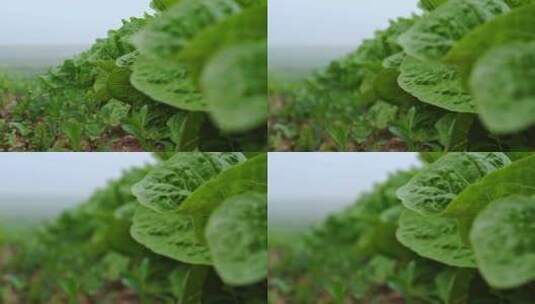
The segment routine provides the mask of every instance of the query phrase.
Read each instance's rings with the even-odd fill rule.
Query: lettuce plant
[[[226,283],[240,285],[255,283],[265,278],[267,274],[267,243],[266,228],[267,204],[265,195],[267,190],[266,154],[259,155],[247,160],[239,153],[218,154],[210,153],[179,154],[155,167],[143,180],[133,186],[132,190],[139,202],[133,220],[132,235],[137,241],[158,253],[185,263],[200,265],[213,265]]]
[[[14,231],[0,238],[0,300],[16,298],[16,303],[46,303],[68,298],[72,302],[81,301],[114,302],[126,293],[129,300],[142,303],[266,303],[267,259],[267,216],[266,153],[259,153],[245,156],[241,153],[222,152],[216,153],[184,152],[170,155],[167,160],[160,160],[155,164],[129,170],[119,179],[111,182],[104,188],[96,191],[89,200],[23,236]]]
[[[365,40],[357,50],[340,60],[334,62],[325,70],[308,79],[296,89],[281,90],[281,97],[287,99],[288,109],[281,114],[281,124],[295,124],[298,129],[303,124],[316,124],[316,147],[333,139],[328,133],[331,124],[341,124],[351,131],[345,146],[361,150],[389,150],[392,142],[401,141],[401,150],[491,151],[530,150],[533,146],[533,130],[535,126],[534,104],[533,67],[533,36],[535,5],[534,1],[478,0],[432,0],[420,2],[422,13],[393,21],[388,29],[376,33],[375,38]],[[376,115],[377,110],[395,115]]]
[[[453,152],[444,154],[425,154],[426,164],[410,171],[396,173],[369,193],[362,195],[354,206],[330,217],[324,224],[305,236],[303,244],[293,247],[292,259],[280,262],[273,270],[272,280],[281,280],[287,284],[295,284],[289,297],[299,297],[298,287],[309,277],[326,276],[307,289],[311,298],[318,297],[317,293],[326,292],[340,281],[344,282],[345,299],[354,298],[362,300],[400,297],[411,303],[530,303],[535,279],[533,257],[535,253],[535,207],[533,177],[535,173],[535,157],[532,153],[508,154],[497,152]],[[282,290],[274,284],[271,295],[278,295]]]
[[[535,167],[535,156],[530,156],[507,165],[500,169],[486,173],[478,180],[463,179],[463,183],[458,194],[449,180],[440,181],[425,175],[432,171],[436,171],[438,166],[451,160],[454,154],[445,156],[432,164],[412,180],[422,178],[450,193],[450,197],[444,201],[442,209],[431,215],[412,207],[412,202],[402,195],[402,193],[418,193],[423,187],[415,187],[410,183],[403,189],[398,190],[398,195],[407,209],[401,216],[398,237],[401,242],[424,256],[453,266],[477,268],[490,285],[496,288],[507,288],[518,287],[535,279],[531,263],[525,264],[521,267],[514,261],[516,257],[523,258],[534,253],[533,241],[529,235],[532,217],[533,202],[530,198],[534,193],[531,176]],[[493,232],[493,228],[513,237],[503,244],[504,236]],[[463,176],[467,175],[466,167],[450,162],[450,168],[462,168]],[[432,192],[424,195],[429,200],[433,200],[436,194]],[[504,164],[505,155],[493,155],[500,158],[499,164]],[[470,154],[463,154],[464,159],[472,158]],[[497,246],[493,251],[489,246],[491,245]],[[495,252],[500,247],[499,253]],[[483,236],[482,231],[487,232]],[[425,206],[425,202],[420,205]]]
[[[0,118],[9,120],[4,134],[13,133],[20,144],[0,138],[0,150],[85,150],[204,151],[265,151],[265,125],[267,114],[267,0],[153,0],[151,6],[156,12],[125,20],[119,29],[109,31],[108,37],[96,41],[90,49],[37,77],[38,81],[22,92],[10,84],[9,92],[5,92],[3,81],[0,85],[0,100],[21,95],[6,112],[0,104]],[[24,135],[8,123],[20,124],[33,131],[36,124],[40,124],[40,132],[34,131]]]

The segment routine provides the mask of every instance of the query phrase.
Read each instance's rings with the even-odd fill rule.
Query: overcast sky
[[[120,24],[121,19],[140,15],[149,10],[149,0],[78,0],[16,0],[3,5],[0,11],[0,44],[90,44],[98,37],[103,37],[109,29],[117,28]],[[269,0],[269,40],[271,45],[333,45],[340,44],[345,45],[361,38],[370,36],[374,31],[387,25],[387,20],[399,16],[406,16],[417,10],[416,6],[417,0]]]
[[[269,204],[269,216],[274,218],[281,217],[291,217],[295,215],[314,218],[323,217],[348,205],[353,203],[362,192],[370,190],[375,183],[384,181],[390,173],[400,169],[405,169],[420,164],[416,153],[270,153],[268,166]]]
[[[32,196],[58,194],[72,195],[78,197],[88,197],[97,188],[105,185],[108,180],[120,177],[122,170],[152,161],[151,153],[0,153],[0,196],[26,194]]]
[[[304,45],[321,46],[331,45],[336,46],[354,45],[363,38],[372,36],[373,31],[387,27],[389,19],[405,16],[410,16],[411,13],[417,12],[417,0],[269,0],[269,46],[300,46]]]
[[[0,11],[0,45],[4,44],[90,44],[97,38],[105,36],[108,30],[121,26],[121,19],[133,16],[142,16],[144,12],[149,10],[150,0],[15,0],[5,0]]]

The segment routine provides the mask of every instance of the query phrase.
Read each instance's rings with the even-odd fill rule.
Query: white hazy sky
[[[385,180],[390,173],[399,169],[406,169],[420,164],[416,153],[270,153],[268,167],[268,185],[269,217],[291,217],[292,214],[302,216],[306,218],[321,218],[350,204],[364,191],[370,190],[374,184]]]
[[[418,0],[269,0],[269,19],[268,34],[270,46],[325,46],[331,45],[335,46],[356,45],[361,39],[372,36],[373,31],[386,27],[389,19],[403,16],[407,16],[418,11],[417,6]]]
[[[32,196],[45,195],[70,195],[78,197],[88,197],[97,188],[105,185],[108,180],[120,177],[122,170],[149,162],[153,159],[151,153],[0,153],[0,196],[15,195],[28,195]]]
[[[0,12],[0,45],[7,44],[90,44],[97,38],[104,37],[108,30],[121,26],[121,19],[133,16],[142,16],[145,11],[149,11],[149,0],[28,0],[3,0]]]

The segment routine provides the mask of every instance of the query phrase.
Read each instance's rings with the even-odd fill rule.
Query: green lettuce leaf
[[[431,11],[435,9],[444,3],[448,1],[449,0],[420,0],[419,4],[424,10]]]
[[[172,258],[185,263],[207,265],[212,265],[210,251],[208,246],[198,239],[191,216],[182,214],[177,212],[159,213],[152,210],[141,205],[138,205],[130,231],[131,236],[138,242],[142,244],[154,252],[158,254]]]
[[[517,161],[527,157],[535,155],[535,152],[505,152],[509,158],[513,161]]]
[[[150,100],[145,95],[130,84],[130,77],[132,72],[129,69],[117,67],[110,73],[107,82],[107,91],[111,97],[121,101],[133,104],[139,103]]]
[[[453,47],[444,58],[444,62],[455,64],[460,70],[463,77],[467,78],[472,70],[473,67],[480,57],[493,48],[516,41],[526,42],[534,40],[532,29],[535,28],[535,21],[533,17],[535,14],[535,4],[530,5],[515,9],[508,13],[498,17],[480,26],[455,43]]]
[[[470,78],[470,84],[481,119],[490,131],[497,133],[510,133],[517,132],[529,127],[535,123],[535,86],[533,82],[535,75],[535,41],[530,43],[513,43],[493,49],[484,55],[476,64]]]
[[[407,55],[403,52],[399,52],[384,59],[382,63],[383,68],[388,69],[399,69],[402,63],[406,56]]]
[[[462,230],[461,235],[463,239],[468,240],[468,234],[473,222],[477,215],[493,201],[513,194],[524,195],[535,195],[535,156],[529,156],[516,161],[502,169],[491,173],[478,182],[468,187],[452,201],[444,212],[446,216],[454,217],[460,221]]]
[[[181,0],[152,0],[150,6],[155,10],[159,11],[163,11],[167,9],[180,1]]]
[[[424,216],[409,210],[405,210],[402,214],[399,221],[399,226],[396,232],[396,237],[401,243],[421,256],[453,266],[475,268],[476,266],[474,255],[469,245],[465,244],[459,235],[459,224],[455,219],[438,216]]]
[[[112,99],[101,108],[100,113],[105,123],[111,126],[116,127],[120,125],[122,121],[126,118],[131,107],[130,105],[115,99]]]
[[[142,54],[156,58],[163,58],[171,59],[187,45],[189,41],[203,29],[209,26],[225,20],[228,16],[238,13],[241,9],[240,5],[234,0],[181,0],[177,5],[173,5],[163,12],[158,17],[151,20],[144,29],[135,35],[132,40],[134,44]]]
[[[377,101],[373,106],[369,108],[368,112],[366,115],[366,119],[369,121],[370,125],[378,129],[384,129],[388,127],[396,118],[399,110],[399,107],[395,105],[382,101]],[[340,127],[341,130],[346,131],[344,127]]]
[[[398,85],[398,80],[400,73],[397,68],[386,68],[381,70],[375,78],[374,83],[374,89],[376,96],[385,101],[400,105],[404,105],[416,100],[413,96],[409,94]],[[385,63],[388,65],[393,65],[396,63]]]
[[[139,56],[139,52],[137,50],[132,52],[131,52],[124,55],[116,59],[115,63],[117,67],[127,68],[131,67],[135,62]]]
[[[535,0],[505,0],[505,1],[510,7],[514,8],[522,6],[533,3],[535,2]]]
[[[184,110],[195,111],[203,111],[207,109],[206,103],[203,99],[202,95],[193,82],[187,69],[184,65],[177,63],[170,63],[165,61],[152,59],[146,56],[139,56],[132,67],[133,72],[130,79],[133,86],[153,99]]]
[[[511,288],[518,287],[535,279],[535,197],[519,196],[515,195],[494,201],[477,216],[471,229],[470,238],[479,268],[483,276],[492,287],[499,288]]]
[[[263,153],[233,167],[221,173],[217,176],[201,186],[186,199],[181,204],[179,210],[194,216],[197,230],[202,237],[204,228],[211,213],[224,202],[227,198],[241,194],[248,191],[263,193],[267,193],[267,154]]]
[[[411,56],[424,61],[437,60],[441,59],[452,47],[454,43],[478,26],[510,10],[507,4],[501,0],[450,0],[424,16],[409,30],[399,37],[399,43],[407,54]]]
[[[423,215],[433,214],[437,214],[445,210],[453,199],[454,199],[466,188],[472,184],[480,180],[488,174],[497,170],[511,163],[506,154],[497,152],[471,153],[462,152],[458,153],[450,153],[424,168],[405,185],[397,190],[397,195],[405,207]]]
[[[205,68],[202,76],[201,85],[204,90],[211,116],[217,125],[223,130],[229,132],[241,132],[265,124],[268,113],[267,90],[267,48],[264,42],[248,44],[241,44],[224,49],[213,57]]]
[[[223,21],[200,32],[191,41],[182,51],[179,55],[179,59],[188,65],[192,73],[194,79],[199,79],[202,74],[203,69],[215,54],[228,47],[256,42],[262,42],[266,43],[267,35],[267,5],[260,5],[245,9],[240,13],[232,16]],[[263,68],[266,64],[267,60],[256,68]]]
[[[209,265],[217,259],[217,268],[224,280],[228,279],[230,284],[248,284],[247,281],[260,280],[262,269],[259,256],[266,247],[254,247],[266,237],[266,203],[265,196],[267,192],[266,178],[266,169],[267,157],[265,153],[243,162],[246,158],[240,153],[179,153],[173,157],[152,169],[142,180],[132,187],[132,191],[141,203],[136,209],[130,233],[134,239],[156,253],[187,263]],[[231,252],[237,248],[224,247],[230,244],[235,245],[242,240],[243,250]],[[250,191],[256,192],[253,196],[243,194]],[[207,224],[210,219],[211,229],[207,229]]]
[[[155,167],[146,175],[144,179],[137,183],[132,188],[132,192],[141,204],[157,212],[165,212],[174,211],[201,186],[222,172],[246,160],[242,153],[199,153],[178,153],[168,160],[159,164]]]
[[[455,69],[449,66],[436,62],[424,62],[412,57],[406,57],[400,68],[401,73],[398,79],[398,84],[402,89],[416,97],[421,101],[450,111],[458,112],[475,113],[476,111],[472,98],[468,92],[464,89],[461,77]]]
[[[206,228],[206,239],[209,246],[215,268],[225,283],[235,285],[243,285],[252,284],[262,280],[267,277],[267,198],[265,193],[257,193],[249,192],[240,195],[231,197],[223,202],[211,215]]]

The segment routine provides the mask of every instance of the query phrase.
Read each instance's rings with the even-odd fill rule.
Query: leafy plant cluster
[[[211,151],[264,151],[266,139],[265,124],[267,113],[266,63],[267,59],[266,41],[267,5],[266,0],[156,0],[150,5],[156,10],[155,14],[123,21],[122,27],[109,32],[107,38],[98,40],[89,50],[50,70],[22,94],[11,96],[13,105],[0,116],[0,149],[41,151],[56,150],[97,150],[192,151],[197,149]]]
[[[535,116],[533,76],[533,36],[535,4],[530,0],[424,0],[419,3],[424,13],[392,21],[388,29],[376,32],[374,39],[365,40],[356,51],[333,63],[326,69],[309,78],[297,88],[272,91],[273,100],[284,99],[284,105],[272,110],[273,121],[270,126],[270,145],[279,150],[399,150],[426,151],[519,151],[533,148]]]
[[[535,172],[535,156],[528,153],[515,154],[460,152],[443,154],[433,153],[423,155],[427,162],[423,167],[396,173],[390,176],[387,181],[376,186],[374,190],[361,196],[353,206],[328,218],[324,224],[306,235],[298,246],[288,244],[270,248],[271,262],[269,296],[271,304],[283,301],[302,303],[489,303],[531,303],[535,287],[535,265],[532,260],[535,253],[534,225],[535,205],[533,179]]]
[[[120,179],[110,182],[106,188],[96,191],[88,201],[64,213],[58,219],[20,236],[16,231],[0,236],[0,303],[262,303],[266,303],[267,249],[266,154],[252,155],[248,159],[241,153],[211,153],[191,152],[177,154],[155,164],[129,170]]]

